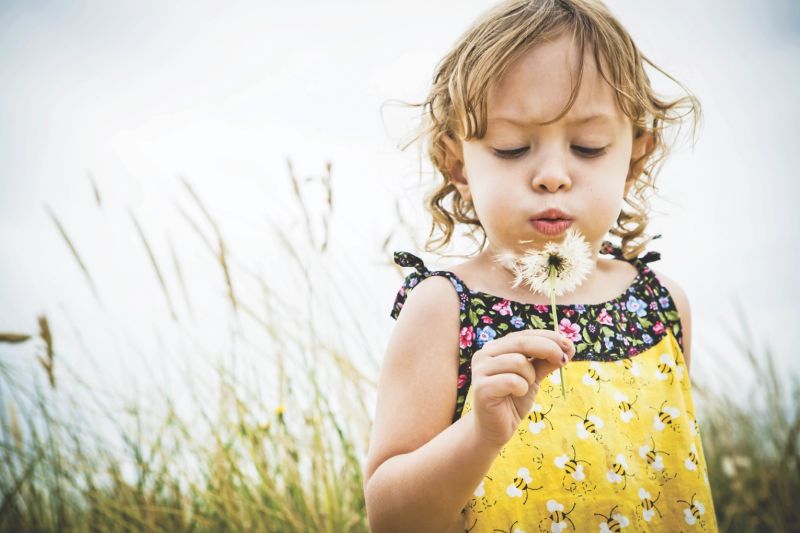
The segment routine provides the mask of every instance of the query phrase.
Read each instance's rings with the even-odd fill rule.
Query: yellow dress
[[[557,370],[544,379],[532,409],[495,460],[463,511],[467,532],[656,531],[718,531],[698,423],[683,355],[680,319],[671,297],[646,263],[660,258],[656,251],[631,261],[640,273],[625,292],[613,300],[594,305],[556,305],[560,331],[573,339],[577,353],[563,371],[568,398],[563,398]],[[470,365],[472,354],[488,341],[514,330],[529,328],[552,330],[549,306],[525,304],[468,289],[458,277],[448,271],[429,271],[419,258],[406,252],[395,252],[395,262],[418,270],[405,278],[391,314],[396,318],[409,291],[421,280],[433,274],[451,278],[461,301],[461,364],[454,421],[471,410]],[[603,252],[622,258],[620,250],[605,242]]]

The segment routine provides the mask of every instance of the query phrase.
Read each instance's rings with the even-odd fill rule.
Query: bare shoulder
[[[455,411],[459,357],[460,300],[452,282],[444,276],[431,276],[422,280],[409,292],[388,342],[380,372],[377,393],[377,402],[365,471],[365,488],[377,468],[391,457],[413,451],[426,443],[450,425]]]
[[[475,258],[471,258],[450,267],[449,271],[456,275],[460,279],[466,283],[470,287],[477,286],[476,280],[479,278],[479,261]]]
[[[682,330],[683,342],[683,354],[688,370],[690,363],[691,335],[691,310],[688,298],[684,290],[676,281],[662,273],[657,272],[653,268],[653,273],[655,274],[662,285],[669,291],[679,316]]]

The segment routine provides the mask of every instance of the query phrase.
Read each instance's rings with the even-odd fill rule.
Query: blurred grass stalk
[[[372,353],[354,310],[376,307],[338,303],[322,308],[314,297],[315,283],[332,283],[332,277],[317,280],[301,248],[305,245],[316,258],[326,254],[333,205],[329,163],[320,182],[327,190],[322,241],[316,238],[310,222],[321,207],[307,207],[300,182],[289,162],[289,173],[308,241],[298,243],[280,227],[274,227],[283,245],[282,258],[290,259],[306,286],[292,289],[294,298],[307,294],[306,313],[299,321],[262,276],[250,275],[262,289],[260,300],[251,301],[235,290],[238,272],[249,273],[233,257],[218,225],[186,179],[183,184],[214,235],[209,237],[184,208],[178,210],[219,266],[235,323],[248,318],[275,341],[275,348],[264,355],[274,362],[274,374],[254,380],[263,388],[272,387],[273,400],[264,400],[262,390],[250,390],[234,367],[218,366],[215,395],[208,392],[210,386],[187,378],[188,394],[196,402],[201,416],[189,419],[179,416],[170,395],[160,398],[168,414],[155,420],[141,404],[114,410],[108,398],[91,389],[95,413],[83,402],[71,406],[55,383],[82,382],[58,353],[46,316],[39,317],[40,335],[0,333],[0,343],[10,345],[39,341],[46,384],[37,379],[31,391],[15,380],[10,367],[0,358],[0,531],[319,531],[332,532],[367,531],[362,472],[371,425],[366,393],[374,393],[375,384],[338,344],[317,329],[315,320],[334,322],[336,331],[364,342],[363,351],[378,361],[381,355]],[[797,499],[800,495],[798,448],[800,385],[795,377],[786,403],[768,351],[761,357],[744,342],[740,346],[759,378],[759,386],[744,404],[725,396],[711,396],[701,384],[693,384],[702,397],[704,409],[698,414],[719,523],[723,531],[791,531],[800,528]],[[179,321],[159,260],[140,222],[129,212],[172,318]],[[89,269],[57,216],[48,210],[97,300],[103,306]],[[190,317],[194,316],[179,257],[169,239],[170,255]],[[103,423],[112,428],[124,445],[118,450],[96,430]],[[382,245],[385,253],[393,232]],[[208,405],[208,398],[215,398],[218,405]],[[332,287],[341,295],[344,287]]]
[[[365,396],[376,386],[317,321],[322,320],[342,336],[363,336],[346,310],[357,308],[343,300],[328,308],[315,292],[332,279],[313,270],[313,262],[323,260],[327,248],[333,203],[330,163],[324,175],[313,179],[327,190],[320,239],[312,226],[321,208],[306,205],[302,184],[289,161],[289,172],[303,227],[299,241],[288,229],[272,224],[284,249],[278,250],[281,267],[294,270],[303,281],[284,298],[305,301],[305,309],[288,304],[264,277],[253,273],[236,261],[221,229],[186,178],[182,181],[200,221],[179,206],[180,213],[216,263],[232,316],[231,337],[253,346],[242,325],[246,320],[274,342],[257,353],[272,364],[268,375],[249,376],[259,387],[249,386],[241,377],[251,370],[235,359],[216,366],[216,386],[186,378],[187,390],[166,392],[152,403],[166,405],[166,417],[154,418],[142,403],[109,411],[115,399],[89,391],[95,405],[69,404],[62,383],[69,378],[81,382],[58,351],[57,327],[51,332],[46,315],[39,317],[39,335],[0,333],[0,342],[8,346],[35,342],[45,379],[16,380],[12,366],[0,360],[0,531],[221,531],[367,531],[361,472],[371,425]],[[163,265],[173,264],[189,317],[194,316],[178,253],[168,238],[170,257],[163,262],[140,220],[131,209],[128,213],[176,330],[192,334],[180,320]],[[45,207],[100,307],[104,307],[90,263],[81,256],[80,246],[51,208]],[[189,419],[180,416],[172,404],[180,393],[191,396],[200,415]],[[247,275],[262,291],[236,290],[239,275]],[[117,435],[121,449],[100,435],[109,426]],[[91,180],[95,197],[99,194],[96,182]]]

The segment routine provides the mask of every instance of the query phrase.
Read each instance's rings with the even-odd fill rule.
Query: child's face
[[[566,106],[577,71],[578,51],[568,34],[537,46],[512,63],[501,81],[490,89],[487,100],[488,126],[484,138],[459,143],[445,137],[445,142],[454,156],[448,163],[451,178],[464,198],[472,201],[488,238],[490,253],[505,250],[522,252],[531,245],[518,245],[519,240],[535,241],[536,247],[549,240],[561,240],[566,232],[553,236],[540,233],[530,221],[531,217],[548,208],[560,209],[573,219],[572,226],[582,232],[596,252],[621,210],[624,197],[637,174],[641,171],[641,166],[631,170],[632,159],[641,155],[651,136],[643,135],[634,143],[631,121],[616,107],[613,89],[602,78],[589,51],[585,59],[583,77],[577,99],[568,113],[557,122],[544,126],[536,124],[553,118]],[[582,124],[575,120],[592,115],[602,116]]]

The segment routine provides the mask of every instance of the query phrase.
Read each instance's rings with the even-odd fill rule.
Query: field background
[[[366,530],[360,472],[368,441],[377,373],[392,324],[388,314],[403,274],[391,264],[392,250],[410,250],[441,269],[458,260],[420,253],[427,227],[420,199],[432,176],[414,147],[399,151],[415,123],[415,114],[392,100],[421,101],[436,62],[487,2],[315,3],[293,7],[276,3],[142,2],[125,6],[93,2],[3,2],[0,6],[0,241],[0,457],[0,530]],[[685,140],[662,171],[651,232],[664,235],[652,245],[663,257],[652,266],[677,280],[689,294],[693,315],[693,381],[720,524],[730,531],[788,531],[800,523],[793,501],[799,496],[800,360],[794,356],[794,320],[799,308],[797,183],[794,174],[797,132],[800,7],[792,1],[658,1],[642,6],[618,0],[608,3],[648,57],[692,89],[704,106],[704,123],[695,145]],[[679,89],[654,74],[653,83],[668,96]],[[450,253],[470,253],[470,243],[461,238]]]

